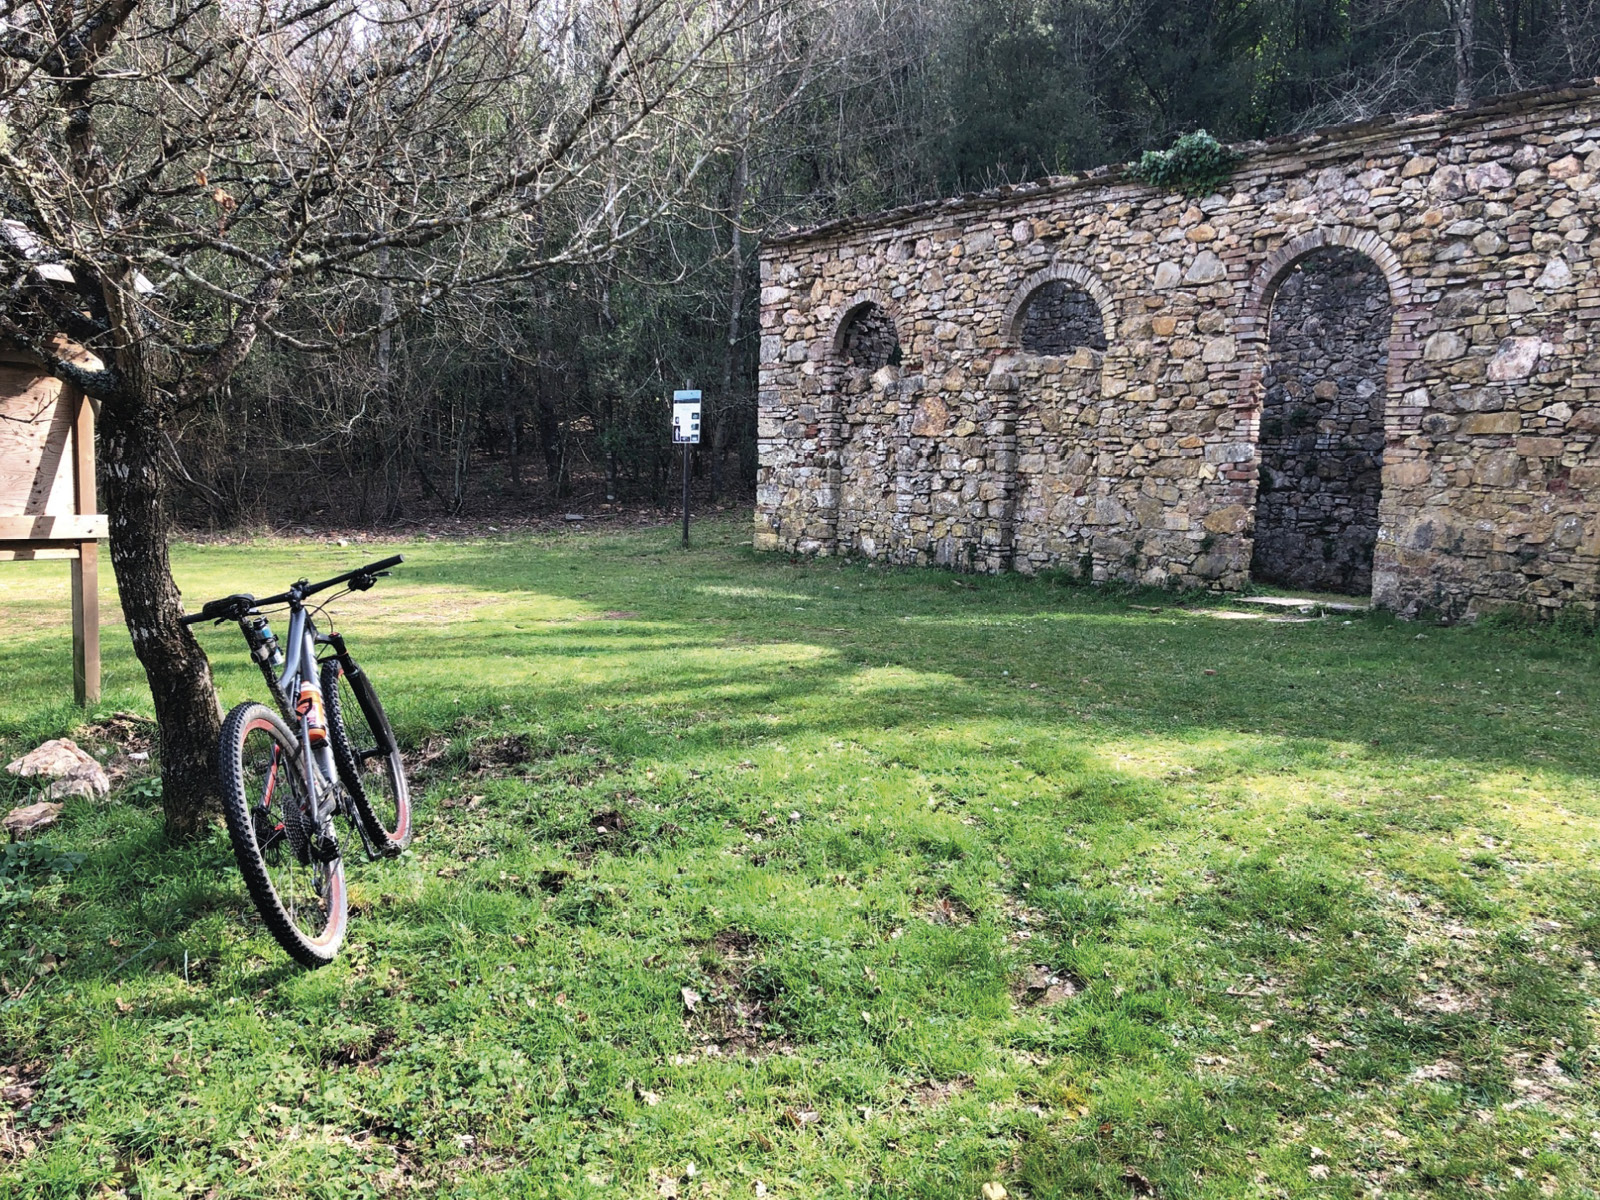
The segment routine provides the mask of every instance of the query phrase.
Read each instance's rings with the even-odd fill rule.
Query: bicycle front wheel
[[[218,751],[224,814],[236,858],[249,893],[269,931],[294,961],[312,969],[332,961],[346,933],[348,902],[342,861],[329,828],[316,826],[301,765],[298,741],[280,716],[262,704],[246,702],[235,707],[225,718]]]
[[[347,666],[338,656],[322,662],[321,683],[335,766],[372,843],[386,856],[396,856],[410,843],[412,832],[409,792],[401,753],[371,680],[352,659]]]

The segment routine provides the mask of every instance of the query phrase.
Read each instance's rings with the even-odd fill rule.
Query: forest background
[[[893,205],[1131,159],[1198,127],[1233,142],[1400,111],[1419,110],[1600,74],[1600,0],[839,0],[814,10],[807,80],[775,113],[748,113],[745,136],[715,146],[715,160],[688,185],[698,191],[607,256],[542,272],[533,278],[452,298],[338,354],[304,355],[280,343],[261,347],[235,379],[179,413],[172,439],[179,519],[196,528],[258,524],[262,513],[313,524],[391,524],[444,514],[482,517],[665,502],[677,492],[677,456],[668,439],[666,395],[685,385],[705,390],[707,435],[694,460],[696,488],[714,498],[746,494],[755,476],[756,254],[762,235]],[[354,299],[378,311],[382,294]]]

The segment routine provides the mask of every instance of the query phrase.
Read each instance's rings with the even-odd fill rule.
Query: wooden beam
[[[109,523],[104,515],[89,514],[85,515],[52,515],[0,516],[0,543],[8,541],[83,541],[107,537]]]
[[[72,560],[80,558],[79,543],[23,542],[13,543],[0,543],[0,561],[65,560]]]
[[[100,618],[98,587],[98,542],[88,541],[81,544],[79,556],[71,561],[71,591],[73,634],[73,676],[75,701],[81,706],[97,703],[101,695]]]
[[[99,607],[98,545],[93,539],[80,543],[78,556],[71,564],[74,695],[80,707],[98,703],[101,693],[100,615]],[[105,517],[92,518],[97,509],[95,464],[94,409],[87,397],[76,393],[77,411],[73,429],[75,505],[80,518],[98,519],[103,530],[94,537],[104,536],[107,528]]]

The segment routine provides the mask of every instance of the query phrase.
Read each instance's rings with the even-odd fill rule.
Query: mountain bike
[[[252,658],[265,678],[274,707],[250,700],[234,707],[224,719],[217,757],[224,813],[234,853],[251,897],[269,931],[294,960],[310,968],[331,962],[344,938],[349,914],[342,848],[331,820],[337,813],[358,833],[369,860],[398,855],[412,839],[410,799],[400,750],[370,678],[353,659],[341,633],[318,631],[312,613],[325,613],[325,603],[308,606],[309,598],[344,584],[339,595],[368,590],[404,558],[397,555],[314,584],[302,579],[272,597],[236,594],[207,602],[199,612],[182,617],[183,624],[238,622]],[[282,605],[288,611],[288,633],[281,645],[264,610]]]

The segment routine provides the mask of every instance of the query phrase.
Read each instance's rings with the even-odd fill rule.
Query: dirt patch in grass
[[[927,1080],[912,1087],[903,1099],[902,1103],[916,1109],[926,1109],[940,1106],[968,1091],[972,1085],[972,1076],[961,1075],[945,1080]]]
[[[533,760],[536,754],[526,735],[513,733],[474,741],[468,752],[467,769],[480,774],[494,774],[505,773],[508,768],[520,766]]]
[[[629,855],[639,848],[639,839],[635,834],[634,821],[626,814],[614,808],[605,808],[593,813],[587,818],[585,831],[569,843],[568,851],[578,862],[586,864],[601,852],[618,855]]]
[[[443,735],[431,735],[413,750],[402,752],[402,759],[408,779],[414,784],[430,776],[449,756],[452,739]]]
[[[156,748],[158,736],[157,728],[154,721],[134,713],[119,711],[101,721],[81,727],[77,735],[78,742],[106,743],[127,754],[152,752]]]
[[[1037,1007],[1050,1007],[1079,996],[1087,987],[1083,980],[1070,972],[1058,971],[1046,964],[1031,964],[1025,968],[1013,989],[1014,996],[1023,1005]]]
[[[337,1067],[374,1068],[390,1045],[396,1043],[397,1035],[393,1029],[380,1028],[365,1036],[349,1040],[337,1047],[327,1059],[327,1065]]]
[[[1556,1106],[1566,1099],[1576,1082],[1564,1072],[1554,1054],[1533,1052],[1517,1052],[1506,1057],[1506,1065],[1512,1074],[1511,1086],[1516,1098],[1510,1103],[1514,1108],[1530,1105]]]
[[[137,714],[119,711],[101,721],[80,727],[75,734],[75,740],[86,749],[105,748],[94,753],[100,759],[114,791],[129,780],[147,774],[154,768],[153,755],[158,746],[158,732],[154,722]]]
[[[44,1062],[33,1061],[16,1065],[0,1066],[0,1163],[17,1161],[33,1153],[41,1141],[48,1137],[48,1131],[20,1131],[17,1125],[26,1117],[45,1069]]]
[[[732,928],[723,930],[714,937],[701,958],[707,975],[694,990],[693,1010],[686,1015],[685,1026],[705,1053],[761,1056],[792,1051],[793,1047],[782,1038],[772,1014],[780,999],[781,984],[775,972],[766,964],[763,939],[754,933]]]
[[[1415,997],[1412,1003],[1415,1008],[1428,1013],[1450,1015],[1481,1012],[1484,1007],[1484,997],[1446,984],[1441,984]]]
[[[935,925],[968,925],[974,918],[974,912],[962,899],[947,892],[943,890],[921,914],[924,919]]]

